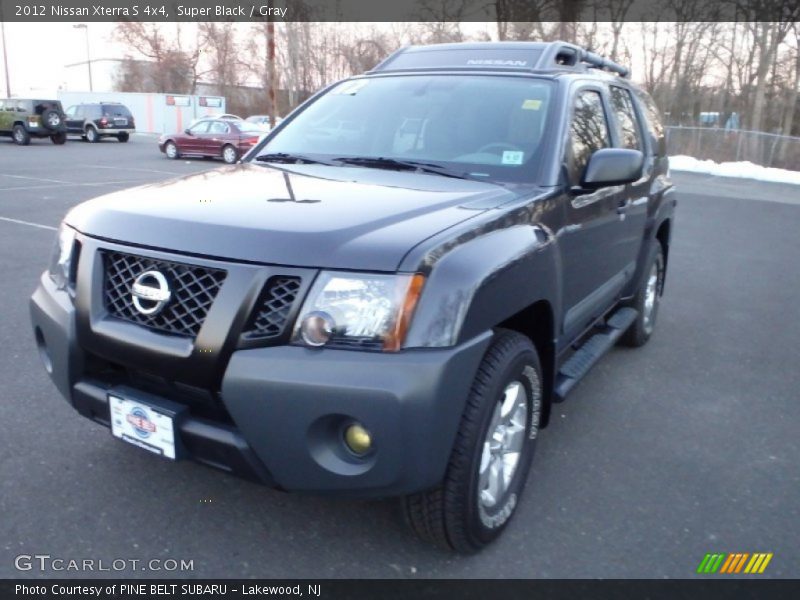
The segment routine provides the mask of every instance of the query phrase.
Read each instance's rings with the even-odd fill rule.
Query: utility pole
[[[275,31],[274,22],[271,15],[267,17],[267,52],[268,72],[269,86],[268,90],[269,104],[269,113],[270,129],[274,128],[276,124],[276,80],[275,57]]]
[[[91,62],[89,42],[88,29],[88,25],[84,24],[77,24],[72,27],[78,29],[83,29],[85,34],[85,38],[87,61],[89,84],[89,91],[92,92],[93,88]]]
[[[0,32],[2,39],[3,56],[6,90],[6,97],[11,97],[10,79],[8,63],[6,43],[4,23],[2,11],[2,6],[0,3]]]

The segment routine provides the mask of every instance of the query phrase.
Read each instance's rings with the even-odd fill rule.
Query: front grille
[[[221,270],[107,251],[102,253],[104,266],[104,304],[109,313],[118,318],[133,322],[160,332],[189,337],[196,337],[225,278],[226,272]],[[145,315],[139,312],[132,302],[131,288],[138,275],[154,269],[166,277],[172,294],[165,307],[155,314]]]
[[[296,277],[276,276],[268,280],[257,304],[249,325],[244,333],[244,337],[248,339],[272,339],[280,337],[285,331],[289,314],[300,290],[301,280]]]

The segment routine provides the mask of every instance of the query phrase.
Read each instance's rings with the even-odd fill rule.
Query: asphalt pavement
[[[554,413],[550,427],[541,435],[526,494],[505,536],[478,556],[458,557],[429,547],[406,532],[394,501],[355,501],[280,493],[190,462],[171,463],[113,439],[108,430],[77,415],[59,395],[39,363],[29,323],[28,299],[49,259],[56,226],[70,207],[97,195],[221,165],[203,160],[170,161],[157,151],[154,138],[135,136],[128,144],[71,142],[60,147],[39,139],[24,149],[0,138],[0,566],[0,577],[85,576],[296,577],[689,578],[707,552],[774,552],[764,577],[800,577],[800,309],[800,187],[675,174],[680,191],[665,293],[655,335],[645,348],[612,350]],[[15,557],[36,554],[67,561],[102,560],[109,571],[17,570]],[[192,560],[193,571],[141,571],[141,564],[153,559]]]

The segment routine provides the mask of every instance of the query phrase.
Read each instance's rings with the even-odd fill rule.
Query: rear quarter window
[[[666,155],[666,145],[664,129],[662,118],[660,112],[652,98],[649,94],[642,90],[633,90],[636,96],[642,109],[646,128],[651,140],[651,145],[655,154],[661,156]]]
[[[104,105],[102,107],[104,116],[118,117],[130,117],[131,113],[127,107],[123,105]]]

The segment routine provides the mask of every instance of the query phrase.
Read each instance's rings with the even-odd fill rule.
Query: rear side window
[[[644,109],[646,126],[651,139],[654,152],[659,155],[666,154],[664,135],[664,129],[660,113],[651,96],[642,90],[635,90],[636,95],[641,105]]]
[[[228,133],[228,125],[220,121],[212,122],[209,128],[209,133],[224,134]]]
[[[580,181],[590,157],[596,151],[610,146],[609,130],[601,96],[599,92],[594,90],[581,90],[576,97],[570,132],[570,144],[568,160],[568,168],[571,180],[575,182]]]
[[[627,149],[643,150],[642,141],[639,126],[637,122],[630,93],[621,87],[611,86],[611,100],[612,106],[616,119],[617,132],[620,146]]]

